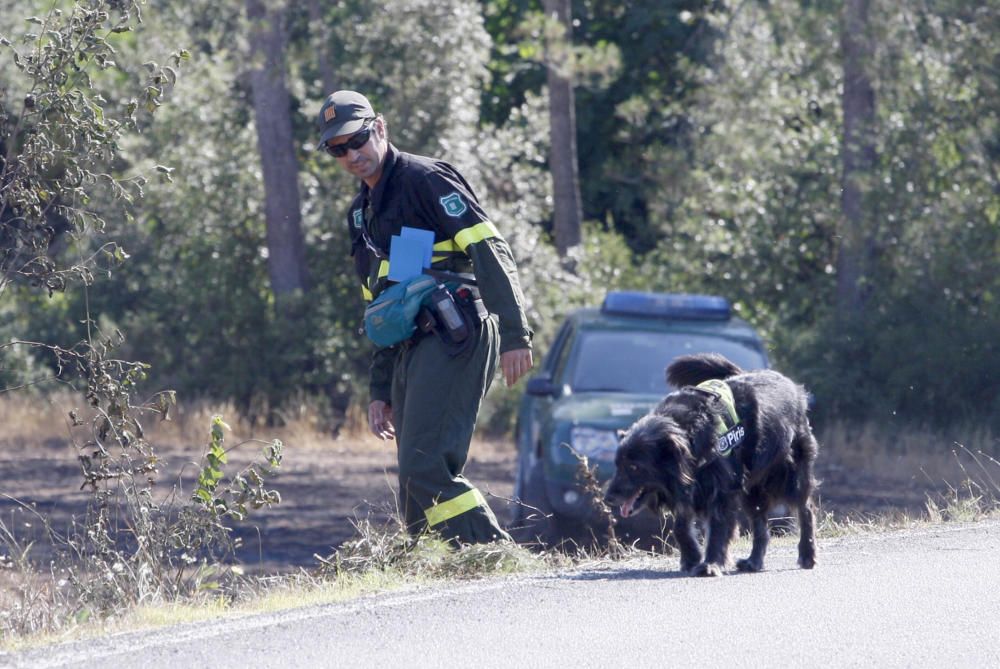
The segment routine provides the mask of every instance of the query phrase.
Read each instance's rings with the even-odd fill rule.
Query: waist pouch
[[[410,338],[416,330],[416,318],[425,300],[438,285],[437,279],[426,275],[418,275],[410,279],[393,285],[385,289],[366,307],[364,315],[364,325],[367,336],[379,347],[392,346]]]
[[[474,334],[480,323],[489,316],[484,304],[468,287],[456,288],[450,286],[440,285],[437,289],[431,293],[417,319],[419,328],[424,334],[435,333],[441,341],[449,355],[456,356],[468,350],[476,340]]]

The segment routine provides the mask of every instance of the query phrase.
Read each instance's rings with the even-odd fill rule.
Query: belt
[[[464,294],[460,293],[456,297],[455,304],[466,316],[467,320],[474,330],[479,328],[482,322],[489,318],[489,313],[480,297],[468,292]],[[417,317],[417,328],[412,336],[399,344],[403,350],[408,350],[414,347],[427,336],[433,334],[437,326],[437,320],[431,309],[423,307]]]

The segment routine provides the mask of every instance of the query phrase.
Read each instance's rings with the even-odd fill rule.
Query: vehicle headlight
[[[583,455],[590,457],[611,460],[614,456],[618,446],[618,439],[615,431],[579,426],[571,428],[570,437],[570,443],[574,450]]]

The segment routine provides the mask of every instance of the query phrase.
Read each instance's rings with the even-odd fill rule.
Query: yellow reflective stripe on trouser
[[[382,260],[379,266],[378,274],[378,278],[382,278],[389,275],[389,260]]]
[[[463,252],[468,245],[493,237],[500,237],[500,234],[491,221],[485,221],[476,225],[461,231],[454,237],[454,241]]]
[[[486,501],[478,489],[473,489],[454,498],[424,510],[428,525],[432,527],[473,509],[479,506],[486,506]]]
[[[363,299],[370,302],[374,298],[371,292],[366,286],[362,285],[361,287]]]

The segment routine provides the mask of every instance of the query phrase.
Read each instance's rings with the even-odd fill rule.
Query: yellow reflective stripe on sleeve
[[[486,502],[482,494],[475,488],[454,498],[424,510],[428,525],[432,527],[480,506],[486,506]]]
[[[461,231],[454,237],[454,241],[464,253],[468,245],[493,237],[500,237],[500,234],[491,221],[485,221],[476,225]]]
[[[452,252],[450,253],[462,252],[458,245],[452,240],[447,240],[433,244],[433,251],[438,252]],[[432,264],[448,259],[451,256],[443,255],[434,255],[431,260]]]
[[[446,240],[441,242],[436,243],[432,246],[434,251],[457,251],[461,250],[454,241],[450,240]]]
[[[366,301],[370,301],[374,298],[371,292],[366,286],[362,285],[361,287],[363,299]]]

